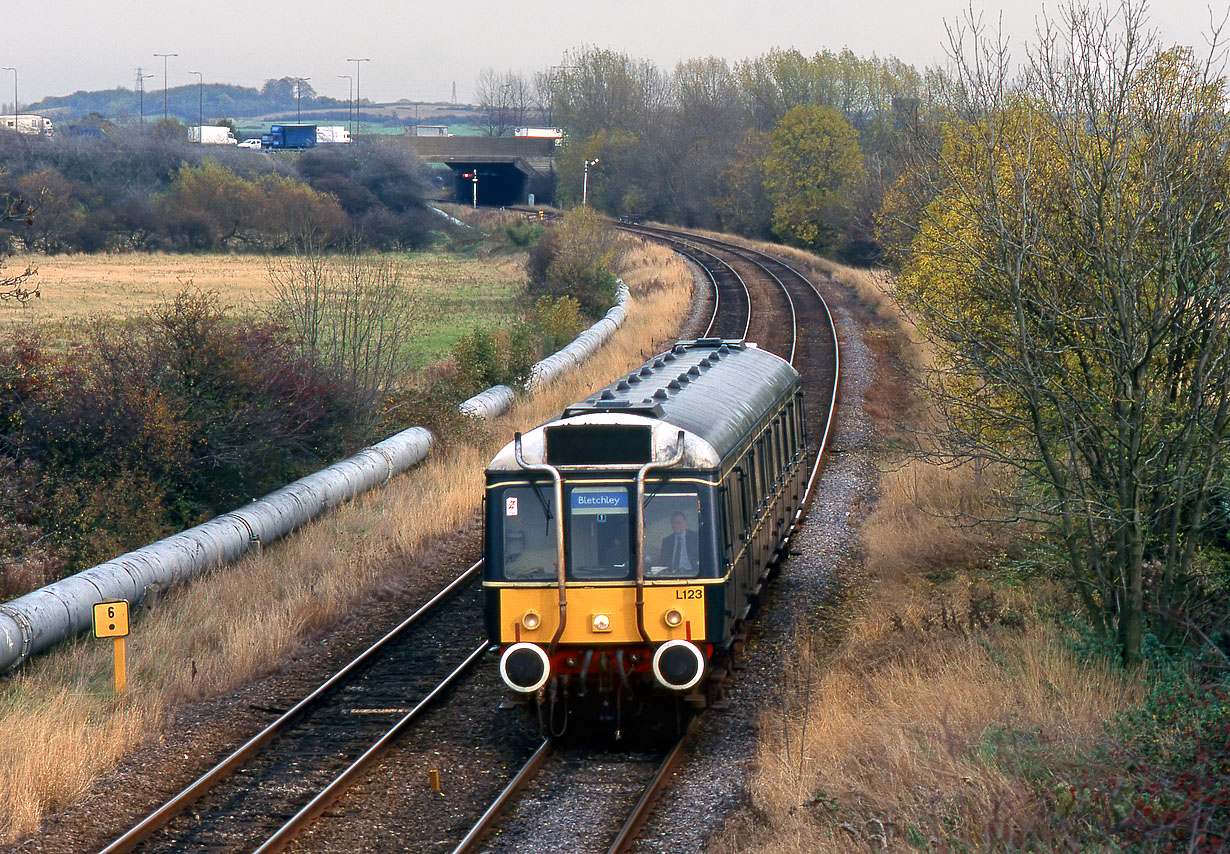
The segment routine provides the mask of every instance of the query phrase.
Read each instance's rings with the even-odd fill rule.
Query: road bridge
[[[422,160],[445,165],[452,171],[454,196],[458,202],[473,202],[476,190],[478,204],[499,206],[528,203],[532,194],[535,203],[547,203],[553,200],[555,176],[554,163],[556,140],[547,138],[462,136],[434,137],[405,136],[398,139],[409,145]]]

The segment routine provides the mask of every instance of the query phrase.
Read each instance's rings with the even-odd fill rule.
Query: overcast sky
[[[360,84],[364,99],[448,101],[455,83],[459,100],[469,100],[477,73],[484,67],[532,72],[559,63],[565,51],[583,46],[608,47],[671,69],[679,59],[715,55],[732,61],[764,53],[773,47],[796,48],[806,54],[848,47],[860,56],[894,56],[920,68],[944,63],[945,22],[959,21],[970,6],[992,24],[1000,20],[1015,45],[1031,39],[1044,5],[1027,1],[1004,8],[987,0],[883,0],[831,3],[802,0],[539,0],[521,3],[474,0],[423,3],[412,0],[199,0],[129,0],[123,4],[96,0],[6,0],[0,8],[0,65],[17,67],[18,98],[23,104],[80,90],[134,88],[138,65],[155,77],[147,82],[147,92],[163,88],[163,61],[154,53],[177,53],[166,62],[169,87],[197,82],[196,70],[206,81],[260,87],[267,78],[306,77],[320,94],[346,99],[349,83],[337,75],[354,74],[356,65],[345,60],[363,56]],[[1205,48],[1210,16],[1208,0],[1154,0],[1148,17],[1165,42]],[[13,73],[0,70],[0,104],[12,101]],[[1225,16],[1228,0],[1212,6],[1218,22]]]

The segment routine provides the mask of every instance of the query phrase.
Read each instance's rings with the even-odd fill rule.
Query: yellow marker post
[[[93,633],[96,638],[105,638],[110,637],[114,639],[114,689],[116,693],[122,692],[126,684],[126,656],[125,639],[129,632],[129,603],[125,600],[108,600],[93,605]]]

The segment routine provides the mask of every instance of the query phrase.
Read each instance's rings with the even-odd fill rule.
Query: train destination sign
[[[607,489],[599,490],[575,489],[571,495],[571,509],[575,514],[584,515],[611,513],[628,513],[628,494],[625,489],[611,490]]]

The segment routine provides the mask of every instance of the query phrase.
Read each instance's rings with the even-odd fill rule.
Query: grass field
[[[21,256],[10,259],[5,268],[11,273],[30,264],[39,269],[35,280],[42,295],[23,306],[0,301],[0,330],[34,323],[54,335],[70,336],[74,328],[90,318],[101,315],[119,318],[139,316],[187,286],[218,294],[223,304],[238,314],[255,314],[273,307],[273,291],[268,270],[280,260],[263,255],[128,254]],[[403,284],[424,294],[432,319],[430,332],[411,343],[410,359],[417,366],[438,358],[462,335],[478,326],[502,324],[516,316],[516,299],[524,279],[523,256],[518,254],[482,259],[442,252],[418,252],[395,255],[403,268]]]

